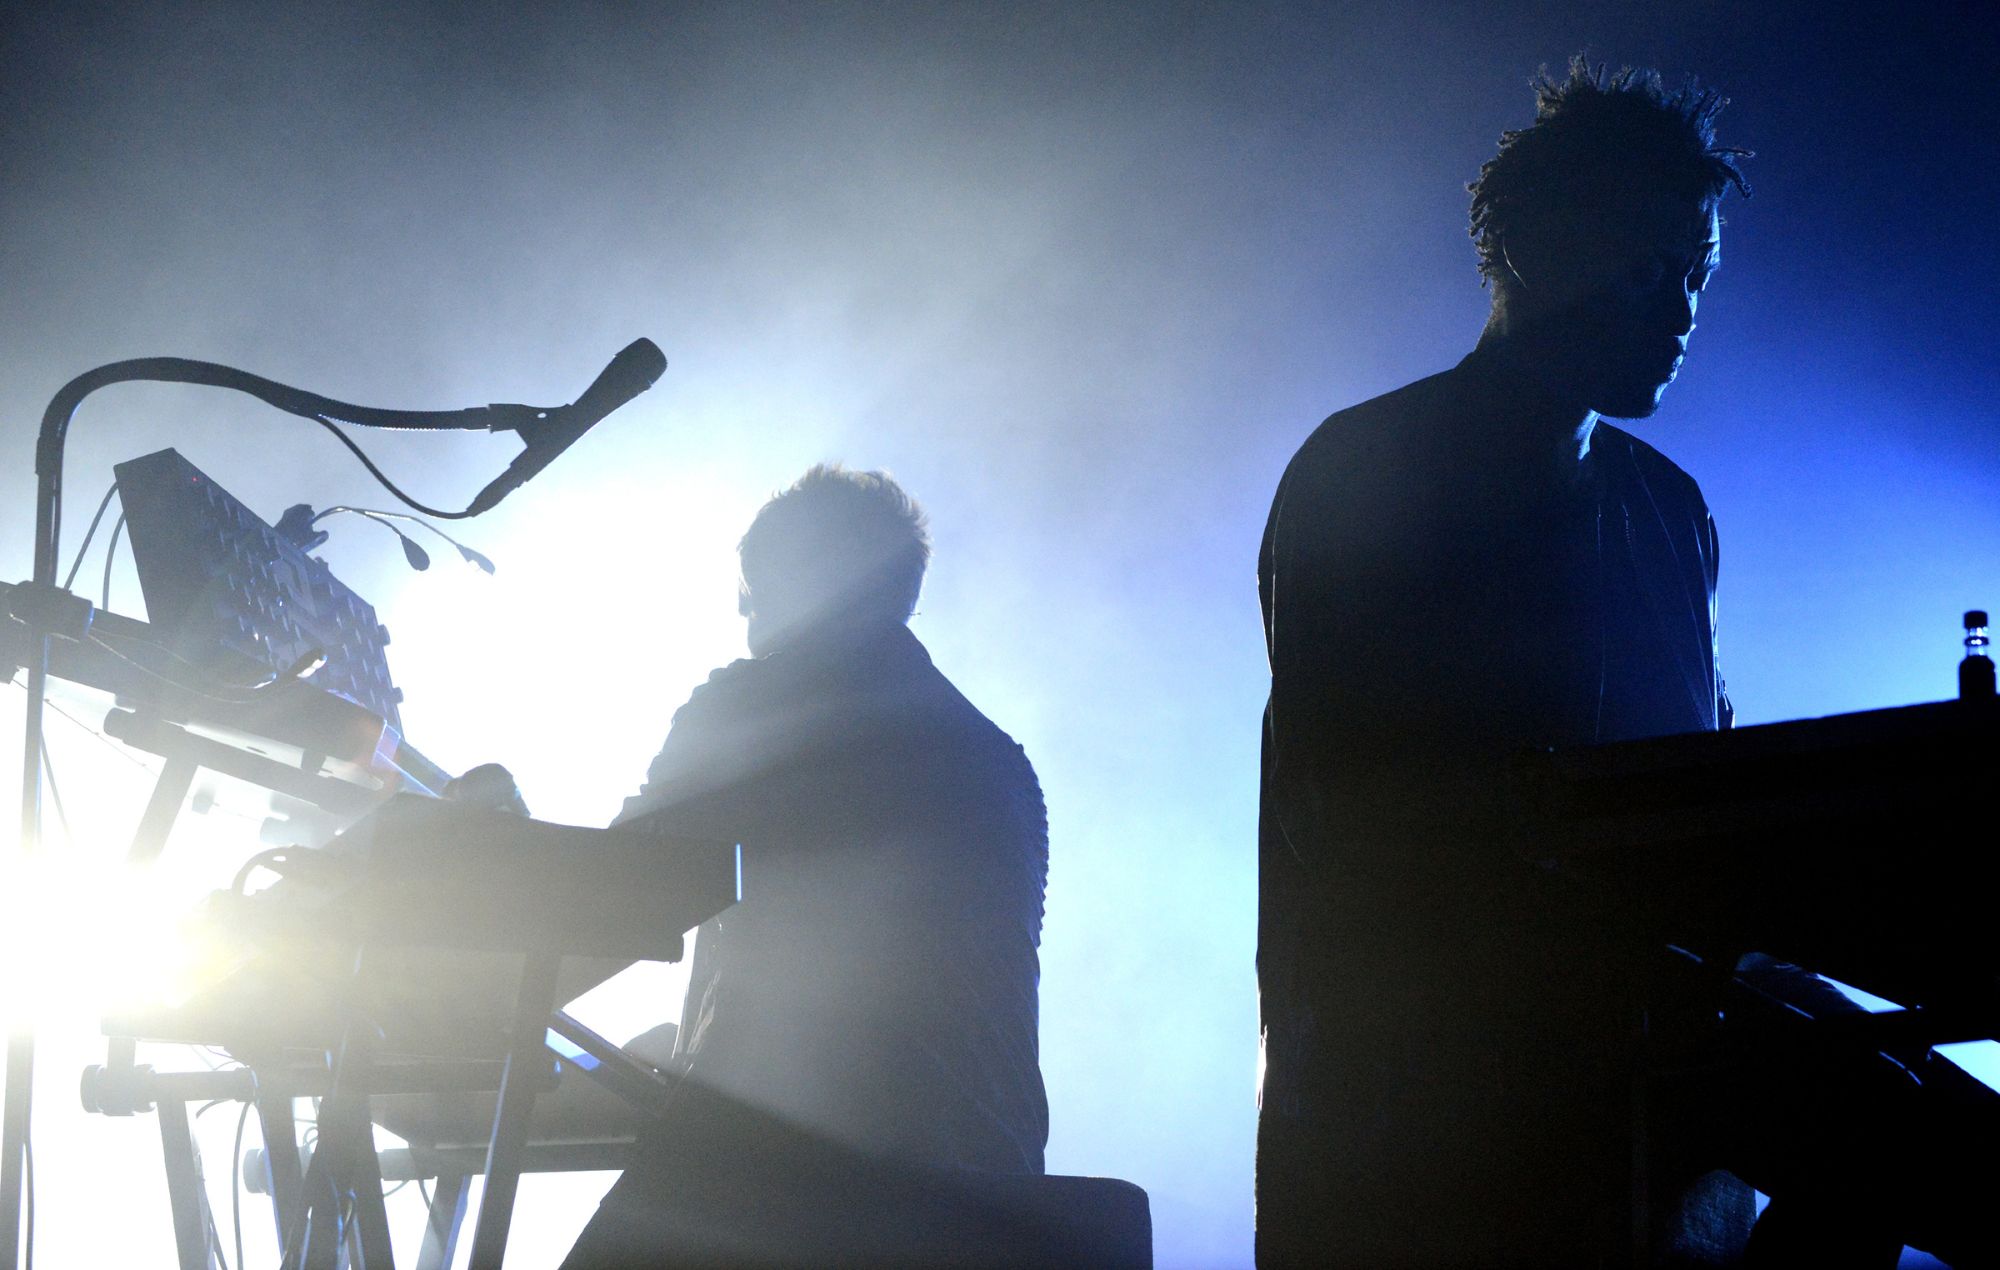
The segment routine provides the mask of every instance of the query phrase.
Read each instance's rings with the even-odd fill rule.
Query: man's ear
[[[1592,253],[1599,246],[1594,237],[1576,227],[1557,224],[1519,225],[1501,241],[1503,261],[1516,284],[1536,309],[1563,310],[1583,297],[1598,266]]]
[[[1522,224],[1515,227],[1502,241],[1503,260],[1517,285],[1539,301],[1555,301],[1565,288],[1567,275],[1561,255],[1555,248],[1557,237],[1546,225]]]

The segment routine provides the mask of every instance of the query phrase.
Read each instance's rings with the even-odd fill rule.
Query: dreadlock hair
[[[913,613],[930,556],[926,516],[913,499],[885,472],[853,472],[836,463],[816,465],[762,507],[738,546],[742,575],[753,596],[761,592],[810,598],[837,611],[906,621]]]
[[[1688,79],[1678,89],[1666,90],[1657,71],[1626,67],[1609,73],[1602,64],[1592,69],[1581,53],[1570,60],[1567,78],[1557,82],[1544,67],[1532,81],[1538,111],[1532,126],[1502,133],[1499,150],[1471,184],[1470,235],[1476,242],[1483,285],[1507,277],[1504,241],[1520,228],[1560,224],[1566,220],[1614,216],[1640,193],[1664,193],[1706,208],[1733,187],[1746,198],[1751,190],[1737,163],[1752,152],[1714,144],[1714,119],[1728,99]]]

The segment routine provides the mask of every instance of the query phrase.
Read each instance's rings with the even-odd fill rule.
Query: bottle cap
[[[1964,613],[1963,621],[1965,628],[1970,629],[1989,625],[1987,612],[1983,610],[1971,610]]]

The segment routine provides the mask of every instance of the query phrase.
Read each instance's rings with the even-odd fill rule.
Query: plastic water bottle
[[[1989,654],[1988,615],[1983,609],[1965,612],[1963,620],[1965,655],[1959,665],[1959,695],[1961,699],[1992,699],[1996,692],[1995,666]]]

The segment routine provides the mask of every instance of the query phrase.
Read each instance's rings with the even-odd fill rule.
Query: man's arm
[[[766,659],[739,661],[715,671],[675,713],[668,734],[638,793],[626,800],[614,824],[645,817],[661,828],[693,836],[743,841],[760,838],[817,801],[808,787],[818,767],[812,759],[823,751],[833,719],[830,702],[789,687],[784,668]]]
[[[638,792],[625,800],[614,824],[645,817],[698,834],[733,837],[740,835],[740,825],[731,828],[713,821],[740,819],[735,792],[752,780],[760,769],[755,703],[755,663],[740,661],[715,671],[674,714],[666,737]]]
[[[1438,864],[1461,865],[1466,832],[1491,823],[1510,749],[1501,742],[1508,689],[1481,663],[1477,613],[1462,611],[1473,593],[1462,564],[1465,551],[1446,509],[1432,506],[1422,474],[1403,470],[1377,447],[1339,435],[1338,415],[1300,451],[1275,498],[1259,568],[1273,686],[1270,719],[1273,777],[1268,794],[1291,849],[1303,860],[1326,852],[1329,833],[1337,834],[1350,861],[1358,849],[1376,863],[1408,863],[1446,846]]]

